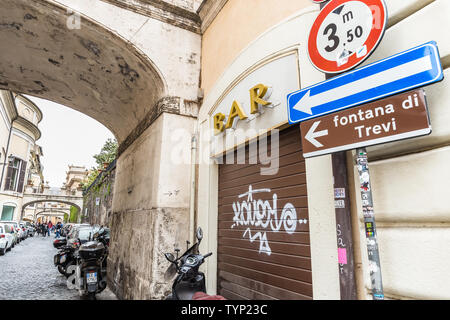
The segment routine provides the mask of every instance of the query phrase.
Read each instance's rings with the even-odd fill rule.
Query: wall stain
[[[81,39],[80,42],[87,50],[94,54],[95,54],[98,58],[101,52],[101,51],[98,46],[98,45],[93,42],[89,40]]]
[[[61,63],[57,61],[50,58],[47,60],[54,65],[59,67],[61,64]]]
[[[28,13],[26,15],[25,13],[24,20],[38,20],[37,17],[32,15],[33,14]]]
[[[15,28],[16,30],[20,30],[23,26],[23,24],[22,23],[18,23],[14,22],[12,23],[0,23],[0,27],[7,28]]]
[[[133,82],[140,77],[138,72],[130,67],[126,61],[121,57],[116,57],[116,59],[120,68],[120,73],[128,78],[126,79],[129,80],[131,82]]]

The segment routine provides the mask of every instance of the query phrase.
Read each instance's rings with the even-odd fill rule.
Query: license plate
[[[87,278],[86,276],[87,280],[86,278],[88,284],[91,283],[97,283],[97,272],[89,272],[91,273],[87,273]]]

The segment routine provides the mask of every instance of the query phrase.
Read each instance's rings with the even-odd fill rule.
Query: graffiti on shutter
[[[243,232],[243,238],[247,237],[251,243],[259,239],[259,253],[264,253],[270,256],[272,251],[267,236],[267,232],[285,232],[292,235],[297,229],[297,224],[306,224],[308,219],[297,219],[297,213],[294,206],[290,203],[286,203],[283,208],[280,216],[278,216],[278,196],[274,192],[272,196],[272,204],[267,200],[258,199],[255,195],[259,193],[270,193],[271,189],[267,188],[263,189],[254,189],[249,184],[249,191],[238,196],[239,199],[246,197],[246,200],[233,202],[232,206],[234,213],[233,222],[231,229],[237,226],[250,226]],[[268,231],[266,231],[252,232],[252,226],[259,227]]]

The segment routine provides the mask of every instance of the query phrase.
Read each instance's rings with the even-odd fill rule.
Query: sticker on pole
[[[314,23],[309,35],[308,46],[308,53],[311,63],[319,70],[326,73],[340,73],[352,69],[367,59],[377,46],[383,37],[386,28],[387,18],[387,9],[384,0],[335,0],[328,3],[321,11]]]

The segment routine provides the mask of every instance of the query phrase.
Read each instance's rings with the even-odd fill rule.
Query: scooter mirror
[[[203,232],[201,228],[199,227],[197,230],[196,236],[199,241],[202,240],[203,236]]]
[[[176,260],[173,254],[169,253],[165,253],[165,256],[168,261],[173,263]]]

